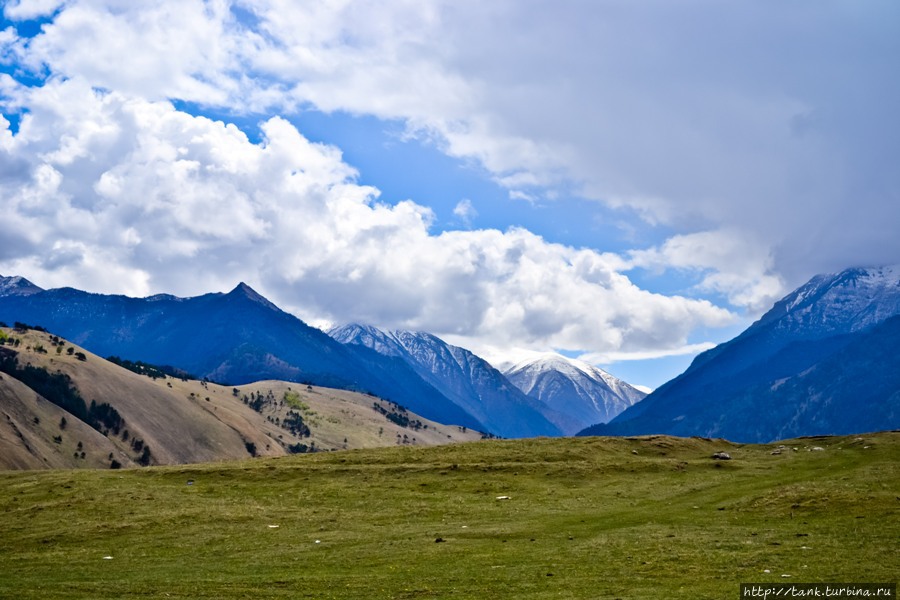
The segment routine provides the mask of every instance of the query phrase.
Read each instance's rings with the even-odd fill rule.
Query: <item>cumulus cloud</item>
[[[766,246],[746,233],[736,229],[721,229],[671,237],[658,247],[630,252],[630,268],[638,267],[650,270],[674,269],[698,273],[700,280],[694,287],[699,292],[713,292],[725,296],[730,304],[747,308],[752,313],[758,313],[768,308],[780,297],[784,284],[780,277],[772,272],[773,262],[771,253]]]
[[[186,295],[227,288],[243,278],[307,320],[362,321],[511,345],[636,351],[680,346],[695,327],[730,323],[732,314],[705,301],[648,293],[617,271],[621,258],[551,243],[523,229],[431,232],[432,211],[409,200],[392,206],[379,202],[376,189],[356,183],[356,174],[336,148],[310,142],[289,122],[276,116],[261,123],[261,143],[253,143],[235,126],[181,112],[165,101],[152,101],[95,89],[82,80],[53,80],[41,87],[7,86],[8,103],[30,107],[15,136],[5,135],[4,151],[27,166],[0,191],[8,225],[0,233],[4,272],[24,272],[45,286],[76,281],[91,289],[140,295],[168,291]]]
[[[92,85],[152,99],[175,98],[242,111],[293,110],[304,106],[402,120],[411,136],[433,143],[452,156],[478,160],[513,197],[535,198],[563,183],[607,205],[635,211],[653,225],[666,225],[682,236],[720,228],[750,230],[764,261],[755,268],[779,273],[790,287],[814,272],[859,263],[893,261],[900,252],[900,242],[888,225],[898,219],[900,175],[889,160],[900,153],[900,84],[894,74],[900,43],[898,4],[887,0],[863,4],[804,2],[725,5],[713,0],[685,3],[656,0],[638,3],[611,1],[559,3],[502,0],[486,3],[433,1],[296,3],[285,0],[188,1],[147,3],[75,0],[65,3],[40,36],[10,44],[22,63],[63,75],[88,77]],[[10,19],[49,14],[61,3],[35,0],[10,3],[3,9]],[[744,276],[719,260],[723,280]]]
[[[713,293],[751,314],[813,273],[864,263],[896,262],[900,244],[894,225],[900,217],[900,174],[891,161],[900,154],[900,81],[894,75],[900,48],[900,4],[885,0],[860,5],[811,1],[725,5],[715,0],[624,2],[604,0],[560,4],[546,0],[348,2],[298,3],[287,0],[188,0],[142,3],[113,0],[16,0],[2,7],[7,19],[49,19],[35,37],[21,39],[11,27],[0,33],[0,61],[47,82],[28,89],[0,73],[3,113],[20,118],[16,136],[8,119],[0,120],[0,191],[7,214],[0,253],[5,271],[41,274],[43,284],[69,283],[76,274],[86,287],[114,291],[200,291],[230,285],[234,274],[263,285],[305,318],[354,319],[468,335],[478,330],[503,342],[638,353],[685,348],[692,327],[726,322],[730,315],[707,302],[650,294],[622,275],[630,269],[689,274],[696,293]],[[337,149],[311,143],[284,118],[309,107],[405,122],[407,137],[480,164],[514,197],[538,203],[565,189],[634,215],[669,238],[619,256],[555,245],[523,230],[431,233],[431,210],[413,202],[381,204],[376,190],[360,185]],[[175,110],[170,99],[260,117],[262,143],[251,143],[240,129]],[[459,204],[455,216],[471,219],[470,205]],[[181,276],[190,270],[191,290]]]

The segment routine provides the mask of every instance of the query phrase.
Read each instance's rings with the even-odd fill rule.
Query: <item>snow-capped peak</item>
[[[600,368],[583,361],[571,358],[555,353],[543,353],[521,361],[504,371],[508,373],[520,371],[527,369],[539,372],[556,371],[570,375],[575,375],[579,373],[591,378],[606,382],[619,381],[612,375]]]
[[[40,292],[44,290],[21,276],[12,276],[8,277],[0,276],[0,296],[26,296]]]
[[[755,330],[774,322],[783,330],[798,330],[828,332],[835,334],[862,330],[900,312],[900,265],[890,265],[881,267],[848,269],[839,273],[818,275],[780,301],[756,323],[750,329]]]
[[[530,357],[503,371],[510,381],[525,393],[540,400],[556,410],[567,414],[578,422],[605,422],[644,397],[646,393],[613,376],[602,369],[580,360],[570,358],[554,353],[547,353]]]

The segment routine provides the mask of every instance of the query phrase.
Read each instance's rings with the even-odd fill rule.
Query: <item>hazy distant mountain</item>
[[[506,377],[524,393],[538,399],[559,413],[568,417],[572,425],[563,428],[564,433],[571,435],[592,424],[607,422],[629,407],[644,398],[647,394],[618,379],[606,372],[592,365],[556,354],[548,354],[523,361],[503,371]]]
[[[505,437],[525,437],[541,435],[560,435],[561,431],[546,415],[548,411],[543,404],[527,396],[514,386],[496,369],[482,359],[465,349],[450,345],[433,335],[421,332],[395,331],[386,332],[370,326],[351,324],[333,328],[329,333],[336,340],[353,348],[363,347],[406,362],[425,380],[475,418],[491,433]]]
[[[818,276],[777,303],[768,313],[737,337],[698,356],[683,374],[667,383],[609,423],[587,429],[584,434],[615,435],[661,433],[723,437],[742,442],[768,441],[801,435],[840,434],[899,428],[900,420],[900,266],[865,269],[851,269],[838,274]]]
[[[266,379],[279,379],[372,393],[398,403],[423,416],[440,422],[477,428],[481,423],[421,379],[404,361],[387,358],[375,352],[352,351],[325,334],[278,308],[242,282],[228,294],[213,293],[191,298],[160,295],[144,298],[96,294],[65,288],[29,293],[0,293],[0,320],[12,324],[16,321],[42,326],[101,356],[116,355],[127,359],[174,366],[199,376],[226,383],[239,384]]]

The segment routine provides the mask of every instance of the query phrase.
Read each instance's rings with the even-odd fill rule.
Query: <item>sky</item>
[[[632,383],[653,388],[681,372],[697,353],[739,333],[777,300],[815,274],[900,261],[900,4],[893,0],[389,0],[155,0],[9,0],[0,4],[0,275],[21,275],[44,288],[68,286],[95,292],[145,296],[163,292],[186,296],[230,290],[242,280],[286,310],[319,327],[358,321],[384,328],[428,331],[499,364],[548,350],[583,358]]]

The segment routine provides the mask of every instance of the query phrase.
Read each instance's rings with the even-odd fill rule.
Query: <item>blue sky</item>
[[[900,5],[890,0],[763,2],[578,0],[412,1],[187,0],[135,3],[118,0],[12,0],[3,4],[0,38],[0,196],[6,225],[0,232],[0,273],[22,275],[44,287],[66,286],[140,296],[163,292],[188,295],[229,289],[242,280],[299,317],[320,327],[357,320],[382,327],[427,330],[499,363],[546,350],[582,357],[635,384],[655,387],[682,371],[697,352],[738,333],[782,296],[813,275],[854,266],[896,263],[900,254],[900,172],[893,165],[900,153]]]

